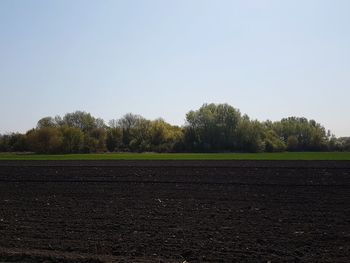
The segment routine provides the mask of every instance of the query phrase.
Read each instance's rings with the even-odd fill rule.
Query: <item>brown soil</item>
[[[177,161],[41,162],[27,162],[0,162],[0,262],[207,262],[350,262],[350,162],[315,162],[213,161]]]

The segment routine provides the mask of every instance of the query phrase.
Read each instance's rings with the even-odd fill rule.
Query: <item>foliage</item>
[[[189,145],[189,150],[204,151],[217,151],[224,150],[229,151],[235,149],[237,143],[236,138],[237,128],[241,118],[241,114],[238,110],[227,104],[204,104],[198,111],[190,111],[186,116],[187,126],[186,124],[185,131],[186,141]]]
[[[287,150],[292,151],[319,151],[326,150],[329,139],[326,132],[325,128],[321,124],[317,123],[313,120],[307,120],[306,118],[302,118],[290,117],[291,118],[286,118],[272,124],[272,130],[274,130],[278,136],[280,136],[287,145]]]
[[[62,142],[62,152],[67,153],[77,153],[81,152],[84,146],[83,141],[84,143],[84,133],[79,129],[74,127],[64,126],[61,129],[63,139]]]
[[[21,152],[28,151],[28,147],[26,135],[18,133],[11,133],[13,134],[4,135],[0,135],[0,152]]]
[[[58,129],[53,127],[44,127],[39,129],[33,130],[27,133],[27,139],[29,146],[30,149],[35,152],[40,153],[58,153],[62,152],[62,148],[63,138],[62,132]]]
[[[101,118],[96,118],[89,113],[82,111],[76,111],[72,113],[68,113],[63,116],[45,117],[39,120],[35,129],[30,130],[25,134],[16,133],[0,135],[0,152],[34,152],[43,154],[74,153],[135,152],[253,152],[314,151],[350,151],[350,137],[336,138],[320,124],[315,121],[297,117],[289,117],[275,122],[269,121],[261,122],[251,119],[246,115],[241,115],[239,110],[227,104],[202,104],[198,110],[191,110],[186,115],[186,124],[182,127],[172,125],[161,119],[149,120],[141,116],[130,113],[126,114],[120,119],[111,120],[107,126]]]

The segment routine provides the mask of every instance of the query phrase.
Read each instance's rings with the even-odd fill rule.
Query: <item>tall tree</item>
[[[191,147],[197,148],[203,150],[232,150],[235,146],[235,135],[238,124],[241,118],[240,111],[227,104],[215,104],[204,104],[198,111],[190,111],[186,116],[187,126],[186,128],[187,142],[191,137],[192,143]]]

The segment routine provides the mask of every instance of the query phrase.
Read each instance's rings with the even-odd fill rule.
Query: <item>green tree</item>
[[[62,151],[62,147],[63,137],[61,132],[58,128],[48,127],[44,127],[44,128],[32,130],[27,135],[28,142],[30,150],[31,150],[38,153],[61,153]]]
[[[123,137],[122,135],[123,146],[126,150],[130,150],[130,143],[133,139],[133,131],[135,128],[139,120],[143,118],[142,116],[133,114],[131,113],[126,113],[122,118],[118,120],[118,124],[122,131]]]
[[[89,134],[92,139],[94,142],[94,146],[91,150],[94,152],[103,152],[107,151],[106,144],[106,131],[104,128],[100,127],[101,128],[94,128]]]
[[[62,124],[68,126],[77,128],[81,130],[85,133],[90,131],[96,128],[101,128],[101,125],[103,125],[103,120],[94,118],[90,113],[87,113],[83,111],[77,111],[72,113],[68,113],[63,117]]]
[[[106,144],[107,150],[111,152],[118,151],[122,150],[123,136],[122,138],[123,134],[122,129],[119,127],[112,127],[108,129],[107,128],[106,137]]]
[[[157,152],[171,152],[176,149],[180,149],[180,145],[182,142],[183,133],[181,127],[173,126],[166,122],[162,119],[158,119],[151,122],[150,133],[150,140],[151,150]]]
[[[54,118],[50,117],[45,117],[41,119],[37,122],[37,129],[45,128],[49,128],[58,127],[58,125],[55,120]]]
[[[240,111],[227,104],[204,104],[199,110],[187,112],[186,119],[187,123],[186,128],[186,142],[191,142],[190,148],[195,148],[207,151],[230,150],[234,149],[235,145],[236,130],[241,117]]]
[[[281,120],[281,121],[273,123],[272,129],[282,138],[287,145],[287,150],[298,151],[304,151],[308,150],[317,151],[326,149],[328,141],[329,140],[326,132],[325,128],[314,120],[310,120],[310,121],[305,118],[290,117]]]
[[[19,152],[28,151],[28,147],[26,135],[18,133],[12,133],[10,134],[4,135],[0,135],[0,152]]]
[[[63,137],[62,144],[62,148],[63,152],[68,153],[78,153],[82,151],[83,150],[84,134],[79,128],[65,126],[61,128],[62,135]]]
[[[245,115],[238,124],[236,142],[237,140],[237,148],[239,151],[248,152],[260,152],[264,151],[265,147],[265,145],[263,139],[264,133],[263,126],[259,122],[255,120],[251,121],[247,115]]]

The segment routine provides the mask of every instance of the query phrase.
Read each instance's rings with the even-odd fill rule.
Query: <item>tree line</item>
[[[141,116],[130,113],[126,114],[121,118],[112,120],[106,124],[104,120],[94,117],[89,113],[82,111],[78,111],[55,117],[45,117],[39,120],[36,127],[28,131],[24,134],[16,133],[0,135],[0,152],[69,153],[122,152],[271,152],[294,151],[350,151],[350,137],[336,138],[320,124],[315,121],[304,118],[293,117],[285,118],[279,121],[266,121],[262,122],[250,119],[248,115],[242,115],[239,110],[227,104],[211,104],[204,104],[197,110],[191,111],[186,114],[186,123],[182,127],[169,124],[161,118],[154,120],[149,120]]]

